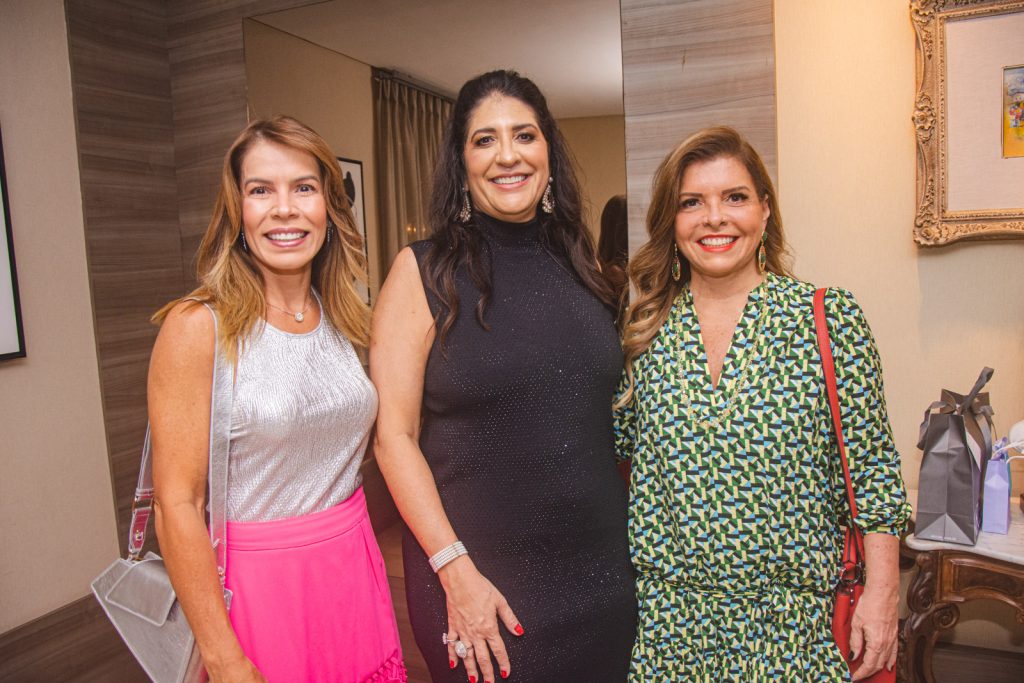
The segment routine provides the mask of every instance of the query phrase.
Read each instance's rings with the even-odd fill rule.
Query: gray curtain
[[[433,167],[442,143],[444,127],[452,111],[452,100],[402,81],[387,72],[375,70],[373,79],[375,126],[375,157],[380,236],[380,270],[383,280],[398,252],[406,245],[428,235],[427,212]]]

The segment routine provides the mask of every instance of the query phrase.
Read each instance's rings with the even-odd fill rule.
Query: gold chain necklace
[[[677,376],[682,385],[682,396],[680,402],[685,410],[688,421],[704,429],[716,429],[726,420],[737,405],[734,399],[749,385],[751,364],[754,359],[762,355],[761,351],[768,335],[758,332],[753,343],[748,346],[744,352],[738,375],[725,392],[718,411],[714,412],[714,405],[707,408],[696,407],[692,396],[691,385],[686,375],[681,344],[674,344],[672,348],[677,368]],[[762,295],[762,299],[759,304],[759,310],[754,329],[758,331],[763,329],[770,308],[765,300],[766,295]],[[680,313],[674,320],[675,333],[680,341],[683,337],[683,332]],[[736,328],[743,322],[742,317]],[[719,382],[723,381],[720,376]]]

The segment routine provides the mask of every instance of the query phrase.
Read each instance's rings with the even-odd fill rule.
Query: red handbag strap
[[[814,315],[817,338],[823,371],[825,375],[830,411],[845,482],[846,495],[850,511],[850,523],[853,524],[857,515],[857,511],[853,487],[847,459],[843,435],[834,363],[831,348],[831,341],[828,329],[825,310],[825,299],[826,289],[822,288],[816,290],[814,297]]]

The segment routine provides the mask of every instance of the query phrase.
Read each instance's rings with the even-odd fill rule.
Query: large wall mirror
[[[427,236],[424,206],[444,120],[461,85],[473,76],[497,68],[512,68],[534,80],[545,95],[576,160],[585,197],[585,220],[597,240],[604,205],[612,198],[626,194],[626,174],[619,0],[567,0],[557,3],[529,0],[516,4],[459,0],[415,4],[398,0],[335,0],[245,19],[243,29],[249,118],[288,113],[320,131],[359,186],[366,230],[372,299],[398,250],[410,242]],[[371,458],[363,466],[364,486],[385,555],[394,550],[397,517]],[[399,588],[395,598],[410,680],[427,680],[425,668],[412,641]],[[396,570],[402,562],[394,556],[388,566]],[[625,232],[625,203],[620,231]]]
[[[534,0],[513,4],[464,0],[422,3],[387,0],[369,3],[358,0],[334,0],[304,7],[256,16],[245,21],[244,40],[250,118],[282,113],[295,116],[320,131],[339,157],[360,162],[372,290],[378,287],[395,253],[408,242],[427,236],[423,216],[408,206],[430,181],[413,166],[431,167],[438,143],[389,124],[390,110],[382,113],[380,99],[404,88],[413,108],[440,109],[454,98],[463,81],[494,68],[512,68],[534,80],[544,93],[577,160],[586,200],[585,218],[597,241],[603,207],[612,197],[626,193],[619,0],[568,0],[557,3]],[[448,111],[423,114],[443,121]],[[430,120],[410,127],[430,127]],[[405,210],[392,204],[406,202]]]

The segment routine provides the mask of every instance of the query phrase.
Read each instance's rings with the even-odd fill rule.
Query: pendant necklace
[[[300,323],[304,321],[304,317],[309,308],[310,304],[308,293],[307,295],[304,308],[300,311],[294,313],[271,303],[267,301],[267,305],[294,318],[295,322]]]

